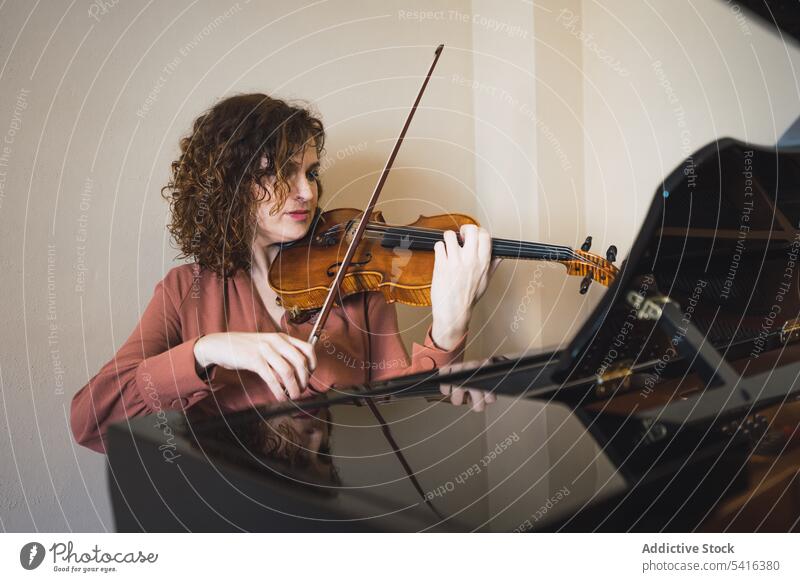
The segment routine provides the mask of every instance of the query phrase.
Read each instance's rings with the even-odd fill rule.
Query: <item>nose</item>
[[[312,200],[315,194],[315,190],[316,184],[314,180],[309,180],[307,176],[303,175],[297,178],[295,182],[295,195],[297,199],[304,201],[308,201]]]

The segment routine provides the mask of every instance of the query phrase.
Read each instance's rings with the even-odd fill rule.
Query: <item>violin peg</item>
[[[587,252],[590,250],[592,242],[592,238],[591,236],[587,236],[584,242],[581,246],[581,250],[585,252]]]
[[[615,245],[611,245],[606,252],[606,257],[608,261],[613,263],[616,259],[617,255],[617,248]]]
[[[586,294],[589,288],[589,287],[593,280],[591,270],[582,280],[580,286],[580,294]]]

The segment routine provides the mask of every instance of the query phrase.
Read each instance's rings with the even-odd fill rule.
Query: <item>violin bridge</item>
[[[357,230],[358,223],[354,220],[349,221],[344,234],[344,239],[347,243],[349,245],[352,241],[354,237]]]

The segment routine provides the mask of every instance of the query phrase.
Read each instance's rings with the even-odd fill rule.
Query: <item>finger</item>
[[[497,269],[501,263],[503,259],[501,258],[494,258],[491,262],[489,270],[489,277],[493,276],[494,273]]]
[[[481,412],[485,409],[484,398],[484,394],[481,390],[470,389],[468,390],[472,404],[472,410],[475,412]]]
[[[270,334],[266,356],[269,357],[269,349],[283,356],[294,368],[300,386],[305,386],[308,382],[310,374],[312,368],[306,352],[295,344],[295,342],[303,344],[309,348],[313,356],[313,348],[307,343],[292,337],[284,333]]]
[[[280,382],[273,372],[264,361],[255,371],[264,381],[279,402],[285,402],[288,398],[282,387]]]
[[[455,405],[459,406],[463,403],[464,395],[464,390],[460,388],[453,388],[451,395],[451,403]]]
[[[487,271],[491,262],[492,246],[492,239],[487,229],[484,228],[476,229],[476,239],[477,253],[482,265]]]
[[[462,241],[462,247],[469,256],[472,256],[476,254],[478,249],[478,227],[473,224],[462,224],[460,230]]]
[[[283,388],[285,388],[290,398],[294,399],[299,397],[301,391],[296,378],[293,366],[285,360],[280,355],[276,354],[267,362],[277,376]]]
[[[477,249],[479,269],[481,274],[478,287],[481,295],[488,285],[488,281],[490,277],[490,271],[492,247],[492,241],[491,237],[486,229],[481,228],[477,234],[478,240],[478,251]]]
[[[298,338],[295,338],[287,334],[286,339],[295,347],[302,351],[306,358],[309,366],[309,370],[312,371],[316,369],[317,363],[317,359],[314,346],[313,346],[308,342]]]
[[[450,394],[452,390],[453,386],[449,384],[440,384],[439,387],[441,393],[445,396]]]
[[[293,382],[288,382],[287,375],[287,370],[292,379],[294,384],[300,385],[302,381],[298,384],[297,375],[294,364],[287,360],[286,351],[286,347],[291,345],[279,339],[279,334],[272,333],[266,339],[266,341],[258,346],[262,357],[266,365],[275,376],[282,392],[288,397],[290,396],[289,389],[289,385]]]
[[[460,246],[455,231],[448,230],[443,233],[444,240],[448,259],[454,259],[460,256]]]
[[[441,241],[437,241],[434,245],[434,273],[440,273],[447,258],[445,242]]]
[[[485,394],[484,392],[484,399],[486,403],[487,404],[491,404],[496,402],[496,397],[494,393],[490,392],[486,392]]]
[[[293,369],[294,374],[300,388],[307,386],[310,374],[309,367],[305,354],[288,341],[278,342],[274,347],[276,350]]]
[[[284,358],[294,369],[294,374],[297,379],[297,384],[302,392],[308,384],[311,374],[305,354],[287,342],[285,346],[286,352],[280,352]]]

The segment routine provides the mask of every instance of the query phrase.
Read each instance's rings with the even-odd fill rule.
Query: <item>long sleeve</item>
[[[452,350],[445,350],[438,347],[432,339],[430,325],[423,344],[413,342],[410,360],[400,335],[395,304],[387,304],[380,292],[367,293],[367,313],[370,350],[370,381],[378,381],[402,375],[437,369],[446,365],[462,361],[467,334],[463,336]]]
[[[212,367],[209,375],[201,371],[206,378],[200,378],[194,356],[194,345],[201,335],[184,340],[182,336],[179,313],[163,281],[156,285],[153,296],[146,308],[136,328],[110,361],[73,397],[71,408],[71,425],[74,436],[78,443],[98,452],[105,452],[104,436],[109,425],[134,416],[158,413],[163,410],[189,407],[209,394],[218,367]]]

